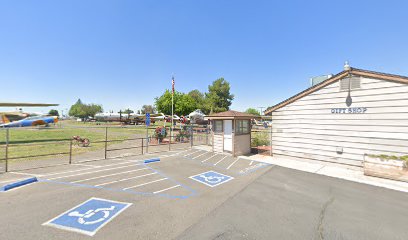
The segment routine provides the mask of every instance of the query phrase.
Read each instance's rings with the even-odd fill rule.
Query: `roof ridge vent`
[[[351,68],[351,66],[350,66],[348,61],[345,61],[344,67],[344,71],[349,71]]]

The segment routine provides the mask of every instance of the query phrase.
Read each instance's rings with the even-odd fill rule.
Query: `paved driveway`
[[[34,170],[24,173],[37,176],[40,182],[6,192],[0,193],[0,225],[1,239],[124,239],[327,239],[407,239],[408,194],[274,166],[193,149],[191,150],[122,159],[91,162]],[[70,223],[73,227],[83,225],[92,233],[86,236],[85,231],[57,225]],[[144,158],[160,157],[161,161],[144,165]],[[93,222],[107,221],[99,227],[92,228]],[[113,216],[108,214],[115,206],[118,211]],[[121,204],[126,207],[119,211]],[[22,172],[15,176],[22,177]],[[101,199],[106,202],[98,203]]]

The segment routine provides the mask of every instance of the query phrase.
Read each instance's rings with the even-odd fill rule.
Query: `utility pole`
[[[263,113],[262,109],[266,107],[258,107],[260,110],[260,114],[262,117]]]

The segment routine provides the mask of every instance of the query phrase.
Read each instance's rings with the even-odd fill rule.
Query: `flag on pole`
[[[174,95],[175,88],[175,84],[174,75],[172,78],[172,94]]]

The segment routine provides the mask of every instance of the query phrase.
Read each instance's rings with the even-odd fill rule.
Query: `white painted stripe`
[[[148,176],[153,175],[158,173],[154,172],[152,173],[146,174],[133,177],[117,180],[109,182],[103,183],[96,185],[94,186],[102,186],[114,183],[119,182],[135,179],[140,178],[146,176]]]
[[[123,188],[123,190],[132,189],[130,188],[135,188],[149,184],[165,180],[168,178],[163,178],[161,179],[160,179],[149,182],[137,185],[125,188]]]
[[[214,166],[215,166],[226,158],[228,156],[224,156],[224,157],[214,164]]]
[[[251,166],[252,165],[254,161],[252,160],[249,165]]]
[[[82,166],[96,168],[101,167],[103,166],[97,165],[91,165],[85,164],[75,163],[70,165]]]
[[[195,151],[186,155],[183,156],[186,157],[188,156],[196,153],[201,151],[203,150],[199,150]]]
[[[231,164],[227,167],[227,170],[231,168],[239,159],[236,160]]]
[[[195,159],[204,155],[208,153],[209,152],[204,152],[204,153],[192,158],[193,159]]]
[[[155,194],[166,191],[171,189],[176,188],[182,185],[176,185],[168,188],[153,192],[153,194]]]
[[[20,175],[34,176],[39,177],[44,176],[40,174],[34,174],[19,172],[10,172],[8,173]]]
[[[145,169],[149,169],[147,168],[142,168],[140,169],[131,170],[127,171],[121,172],[105,175],[93,177],[91,178],[83,179],[71,182],[72,183],[77,183],[86,181],[91,180],[107,177],[112,176],[128,173],[133,172],[140,171]]]
[[[62,174],[67,173],[77,172],[87,170],[94,169],[92,168],[87,168],[83,169],[80,169],[68,171],[60,172],[56,172],[48,174],[41,175],[44,176],[50,176]],[[129,162],[122,162],[120,163],[111,164],[102,166],[100,167],[103,167],[115,166],[118,165],[129,164]]]
[[[53,178],[49,178],[48,180],[52,180],[57,179],[70,177],[83,175],[106,171],[118,169],[129,167],[135,166],[135,164],[131,164],[133,165],[128,165],[114,168],[110,168],[98,170],[86,172],[81,173],[77,174],[62,176],[57,177]]]
[[[202,162],[203,163],[209,160],[210,159],[216,157],[214,156],[218,156],[218,154],[216,154],[212,156],[200,162]]]

